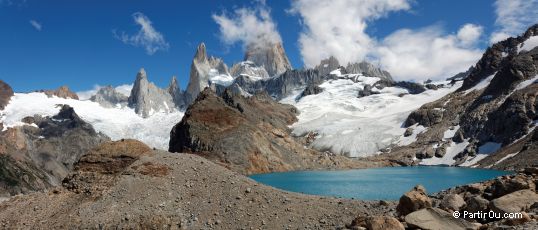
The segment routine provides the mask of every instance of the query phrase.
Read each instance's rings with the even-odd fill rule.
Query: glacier
[[[92,125],[96,131],[100,132],[108,136],[113,140],[117,140],[125,138],[130,138],[139,140],[152,147],[160,149],[167,150],[171,128],[182,119],[184,113],[178,110],[168,113],[157,111],[151,116],[147,118],[143,118],[135,113],[134,109],[126,107],[106,108],[99,105],[98,103],[87,100],[78,100],[53,97],[49,98],[44,93],[15,93],[4,110],[0,111],[0,122],[4,123],[4,128],[16,126],[24,125],[21,121],[24,117],[31,116],[38,114],[44,116],[52,116],[58,113],[60,109],[59,105],[65,104],[70,105],[81,118]]]
[[[365,157],[378,154],[381,149],[389,147],[394,144],[408,144],[412,142],[402,137],[405,130],[402,125],[410,113],[426,103],[437,100],[459,88],[462,83],[458,82],[452,85],[445,81],[435,83],[446,85],[436,90],[428,90],[419,94],[407,94],[408,90],[397,87],[386,87],[380,90],[373,88],[380,94],[375,94],[365,97],[357,98],[358,91],[363,89],[365,85],[372,85],[380,79],[359,74],[341,74],[337,70],[331,73],[338,75],[339,79],[326,81],[318,86],[324,89],[321,93],[300,98],[301,90],[297,90],[290,96],[284,98],[279,102],[293,105],[299,109],[298,121],[291,126],[294,135],[301,136],[313,131],[318,134],[312,145],[315,149],[328,151],[353,157]]]

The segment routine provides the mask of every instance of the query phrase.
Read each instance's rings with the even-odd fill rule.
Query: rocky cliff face
[[[531,142],[525,145],[517,144],[519,139],[526,138],[535,129],[538,118],[538,102],[536,98],[538,94],[538,48],[524,51],[519,49],[529,37],[538,35],[538,25],[534,25],[521,36],[500,42],[487,49],[482,58],[473,68],[460,89],[434,102],[426,104],[409,116],[405,124],[409,126],[416,124],[428,127],[427,131],[419,134],[416,142],[406,147],[393,149],[393,152],[406,153],[408,157],[414,157],[415,153],[419,153],[421,158],[434,158],[432,154],[421,154],[425,152],[443,152],[444,161],[457,165],[461,164],[465,165],[472,164],[481,167],[495,167],[497,162],[492,162],[488,158],[500,160],[504,157],[512,157],[507,154],[519,153],[537,143]],[[537,157],[530,157],[524,154],[513,155],[512,161],[520,157],[526,156],[525,160],[534,164],[538,164]],[[462,146],[460,151],[453,150],[447,151],[448,147],[457,145]],[[515,169],[530,165],[526,164],[510,164]],[[452,154],[444,156],[444,152]],[[511,152],[507,153],[508,148]]]
[[[227,66],[225,64],[221,59],[213,57],[208,57],[207,54],[205,44],[201,43],[197,48],[197,50],[192,62],[190,72],[190,77],[188,85],[185,94],[185,104],[188,105],[192,103],[203,89],[209,86],[209,83],[211,75],[229,75]]]
[[[99,89],[96,94],[91,97],[90,100],[98,103],[102,106],[107,108],[111,108],[119,106],[124,107],[122,106],[127,106],[128,102],[128,97],[118,92],[117,92],[115,88],[111,86],[106,86],[104,87]]]
[[[9,103],[10,99],[14,94],[14,93],[11,87],[6,83],[4,81],[0,80],[0,110],[3,110],[8,103]]]
[[[7,196],[45,189],[59,184],[62,179],[71,171],[75,162],[90,149],[109,138],[98,133],[87,123],[80,119],[71,107],[64,105],[58,114],[52,117],[42,117],[38,115],[23,119],[28,125],[12,128],[0,133],[0,196]]]
[[[173,76],[169,86],[168,87],[167,92],[172,96],[173,100],[174,103],[177,108],[185,108],[185,93],[182,91],[181,90],[178,82],[176,77],[174,76]]]
[[[224,92],[222,97],[218,97],[213,91],[206,89],[189,108],[182,120],[172,130],[171,134],[169,151],[181,153],[185,152],[198,154],[238,172],[245,174],[295,170],[303,169],[360,167],[360,163],[341,156],[332,156],[320,153],[312,149],[305,148],[303,143],[290,135],[290,131],[287,126],[296,120],[294,107],[277,103],[265,94],[257,94],[247,98],[238,95],[228,90]]]
[[[259,78],[264,79],[269,78],[269,75],[265,68],[256,66],[253,62],[249,61],[245,61],[243,62],[237,63],[233,65],[231,69],[230,74],[235,77],[242,76],[247,76],[252,78],[255,79]]]
[[[256,45],[249,46],[246,51],[244,60],[253,62],[257,66],[262,67],[266,70],[270,77],[279,75],[292,68],[287,56],[281,43],[274,44],[270,44],[261,47]]]
[[[62,86],[55,90],[44,90],[38,91],[45,93],[48,97],[52,97],[54,96],[67,99],[74,99],[78,100],[79,98],[77,94],[73,92],[66,86]]]
[[[136,110],[134,111],[143,117],[147,117],[151,115],[156,112],[163,111],[168,112],[172,112],[175,107],[175,104],[171,94],[165,90],[158,87],[152,83],[148,81],[146,73],[144,69],[141,69],[137,75],[133,88],[130,95],[128,99],[128,105]]]

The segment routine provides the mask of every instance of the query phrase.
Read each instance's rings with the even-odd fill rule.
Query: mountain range
[[[97,200],[91,210],[102,211],[101,197],[111,199],[108,192],[127,197],[136,189],[129,185],[147,182],[162,186],[162,180],[175,182],[176,176],[186,186],[212,179],[213,174],[200,177],[200,170],[214,173],[222,183],[231,178],[242,185],[238,201],[252,192],[252,182],[244,180],[240,175],[297,170],[364,168],[389,166],[438,165],[519,170],[538,166],[538,99],[538,25],[534,25],[521,35],[494,44],[485,51],[481,59],[467,71],[442,81],[411,82],[394,80],[390,73],[368,62],[340,63],[335,57],[328,57],[313,68],[293,69],[281,43],[268,44],[264,47],[247,46],[243,60],[229,67],[218,57],[209,56],[204,42],[198,45],[191,65],[189,83],[183,91],[175,76],[167,88],[158,88],[142,67],[137,73],[129,95],[112,86],[101,87],[88,100],[82,100],[66,86],[53,90],[39,90],[28,93],[14,92],[6,81],[0,81],[0,197],[50,190],[52,194],[38,193],[16,202],[40,203],[49,198],[78,208]],[[71,221],[88,227],[103,221],[106,215],[96,214],[85,220],[79,215]],[[140,226],[168,223],[174,218],[168,209],[158,220],[141,218]],[[264,187],[256,188],[268,200],[279,199],[288,195]],[[332,210],[337,199],[317,204]],[[318,218],[320,210],[303,213]],[[49,216],[56,226],[62,226],[63,222]],[[182,174],[172,164],[188,168]],[[324,223],[343,221],[340,215]],[[162,193],[152,190],[141,190],[153,199],[150,193]],[[371,211],[378,214],[387,210],[379,207]],[[184,223],[193,224],[194,219],[186,220],[177,217]],[[137,218],[129,209],[129,215],[121,218]],[[354,208],[353,212],[368,212],[362,208]],[[179,203],[183,204],[183,197],[173,197]],[[419,187],[410,192],[425,193]],[[302,197],[293,197],[294,202],[302,201]],[[364,207],[376,206],[366,202]],[[164,203],[161,209],[166,209],[168,204]]]

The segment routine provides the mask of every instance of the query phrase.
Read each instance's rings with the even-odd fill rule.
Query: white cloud
[[[475,44],[479,37],[476,32],[480,30],[477,26],[467,24],[462,27],[456,35],[446,35],[442,29],[437,26],[433,26],[415,30],[405,29],[401,29],[394,32],[380,41],[373,55],[382,67],[387,70],[398,80],[411,80],[422,81],[428,79],[443,79],[454,75],[469,68],[481,57],[483,51],[478,48],[469,46]]]
[[[41,31],[42,29],[42,24],[34,20],[30,20],[29,22],[37,31]]]
[[[462,44],[466,46],[470,46],[476,44],[476,43],[480,37],[483,31],[483,27],[478,25],[472,24],[466,24],[460,28],[457,34],[457,38],[461,41]]]
[[[240,8],[235,10],[232,15],[224,13],[219,15],[215,14],[212,15],[213,20],[220,26],[220,37],[223,42],[229,45],[239,42],[243,43],[244,47],[253,45],[260,46],[267,46],[265,45],[281,42],[281,38],[278,32],[275,24],[270,15],[270,10],[262,0],[253,8]]]
[[[298,0],[293,2],[290,12],[295,13],[300,15],[305,26],[304,30],[300,35],[299,44],[305,65],[310,67],[319,64],[320,60],[324,59],[331,55],[335,56],[343,64],[363,59],[371,50],[376,43],[365,31],[368,25],[368,22],[385,16],[390,12],[410,9],[410,5],[408,0],[348,0],[326,1]]]
[[[80,100],[88,100],[97,93],[100,89],[104,87],[105,86],[98,85],[94,85],[94,87],[92,89],[84,91],[76,92]],[[134,84],[125,84],[115,87],[115,89],[117,92],[126,96],[130,96],[130,93],[132,89],[133,85]]]
[[[392,12],[410,10],[410,0],[350,0],[328,1],[298,0],[292,3],[291,12],[299,14],[304,24],[304,30],[300,33],[299,44],[304,63],[308,67],[316,66],[321,60],[333,55],[343,64],[365,60],[376,63],[387,70],[398,80],[413,80],[420,81],[428,79],[442,79],[466,70],[480,58],[482,51],[476,47],[483,31],[482,26],[471,24],[465,24],[454,34],[448,34],[439,26],[431,26],[414,30],[402,28],[381,39],[372,38],[365,30],[372,21],[386,16]]]
[[[137,24],[141,27],[137,34],[129,35],[124,32],[119,35],[114,32],[114,36],[125,44],[129,44],[138,47],[143,47],[148,55],[152,55],[156,52],[160,50],[167,50],[170,46],[161,33],[154,28],[150,19],[143,14],[139,12],[133,14],[133,18],[136,24]]]
[[[494,5],[495,7],[495,12],[497,17],[495,23],[497,30],[492,33],[490,37],[490,42],[493,43],[506,39],[507,37],[519,35],[525,31],[530,26],[538,22],[538,0],[497,0]]]

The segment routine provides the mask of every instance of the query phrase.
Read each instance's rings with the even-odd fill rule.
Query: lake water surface
[[[367,169],[348,170],[336,171],[306,171],[275,173],[252,175],[251,178],[261,183],[285,190],[307,194],[359,199],[366,200],[398,200],[401,195],[409,190],[417,184],[422,184],[430,194],[452,187],[486,180],[494,178],[498,176],[510,174],[512,172],[495,170],[454,167],[428,166],[417,166],[415,167],[391,167]]]

